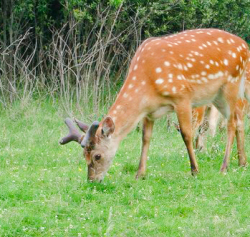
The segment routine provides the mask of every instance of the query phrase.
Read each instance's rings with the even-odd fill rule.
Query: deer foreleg
[[[198,164],[197,164],[194,152],[192,141],[192,110],[191,105],[186,105],[188,104],[184,102],[183,104],[179,104],[176,108],[176,111],[180,126],[181,134],[187,149],[190,161],[191,166],[191,170],[192,174],[194,174],[198,172]]]
[[[144,176],[146,172],[146,165],[148,149],[149,149],[150,140],[152,133],[154,123],[155,122],[148,119],[149,118],[144,118],[143,123],[142,148],[141,156],[138,171],[136,177],[137,178]]]

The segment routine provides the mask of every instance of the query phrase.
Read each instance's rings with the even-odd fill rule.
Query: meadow
[[[58,140],[67,133],[67,129],[63,121],[67,114],[58,102],[46,100],[37,100],[27,103],[16,103],[7,109],[0,108],[1,131],[0,136],[0,236],[188,236],[249,236],[250,230],[250,207],[249,203],[250,173],[249,167],[243,168],[238,168],[236,143],[233,147],[229,171],[224,175],[220,174],[219,170],[224,152],[226,139],[226,134],[224,130],[219,131],[214,139],[208,136],[205,152],[196,152],[200,171],[196,177],[192,177],[186,150],[180,134],[172,126],[168,131],[166,125],[166,118],[157,121],[154,130],[149,153],[146,179],[135,180],[135,175],[138,167],[141,145],[141,133],[135,130],[128,135],[120,145],[112,166],[102,183],[91,183],[87,182],[86,166],[81,147],[75,143],[71,143],[65,146],[59,146]],[[246,153],[250,158],[249,131],[249,122],[246,118],[245,122],[246,140]],[[76,108],[73,112],[78,116]],[[176,119],[173,114],[172,119]]]

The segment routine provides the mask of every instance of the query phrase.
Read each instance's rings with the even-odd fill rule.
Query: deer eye
[[[95,160],[97,161],[101,159],[101,155],[99,154],[98,154],[94,156]]]

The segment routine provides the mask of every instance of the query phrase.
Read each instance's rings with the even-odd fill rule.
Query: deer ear
[[[111,135],[114,131],[115,130],[115,126],[113,121],[111,117],[106,117],[103,122],[102,125],[102,134],[106,136],[107,136]]]

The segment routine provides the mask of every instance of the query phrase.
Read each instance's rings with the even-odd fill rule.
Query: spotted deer
[[[130,65],[127,77],[114,103],[100,123],[96,121],[89,127],[77,120],[77,125],[85,132],[83,136],[76,130],[71,120],[67,119],[66,123],[70,130],[69,134],[60,141],[61,145],[71,141],[76,141],[83,147],[88,170],[88,180],[102,181],[111,164],[121,140],[143,119],[142,149],[139,167],[136,177],[145,176],[147,155],[155,118],[156,119],[171,111],[175,111],[180,125],[182,137],[186,146],[190,161],[192,174],[198,173],[198,168],[192,142],[192,128],[191,121],[192,107],[196,107],[211,103],[215,105],[218,109],[228,120],[228,137],[224,161],[228,161],[236,126],[234,113],[237,100],[244,91],[244,77],[248,55],[248,47],[245,41],[234,35],[218,29],[195,29],[167,36],[151,38],[144,41],[137,50]],[[227,165],[223,163],[222,172],[226,169]]]
[[[244,92],[245,98],[240,98],[237,100],[235,112],[236,128],[236,134],[235,132],[236,137],[238,152],[238,166],[245,166],[247,161],[244,149],[244,114],[249,113],[250,91],[250,61],[248,61],[247,66],[246,72],[245,93]],[[216,107],[212,105],[210,111],[210,112],[207,116],[207,121],[204,120],[206,110],[208,106],[203,106],[198,108],[194,108],[192,112],[193,127],[193,131],[198,133],[196,139],[195,145],[198,150],[204,148],[204,141],[205,133],[208,127],[209,127],[210,132],[211,136],[215,136],[217,126],[220,114]],[[208,122],[208,126],[205,125]],[[205,127],[205,129],[202,128]]]

